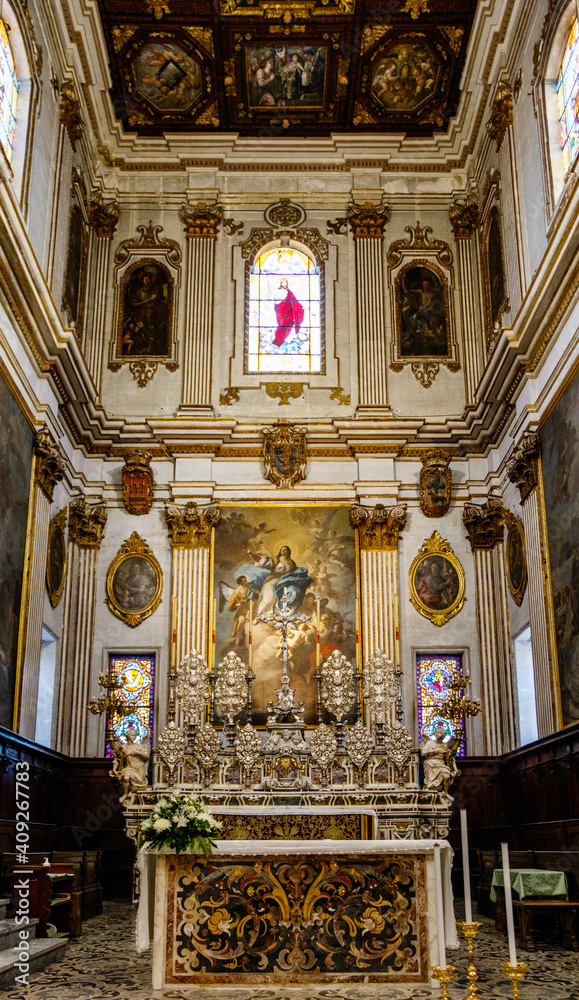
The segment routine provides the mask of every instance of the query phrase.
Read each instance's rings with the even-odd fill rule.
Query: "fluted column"
[[[398,593],[398,550],[399,536],[406,523],[407,515],[406,504],[388,508],[379,504],[373,508],[353,506],[351,512],[351,521],[358,530],[359,538],[361,576],[360,597],[360,622],[363,654],[365,660],[378,651],[383,651],[394,663],[396,658],[396,601]],[[393,708],[391,721],[396,716]]]
[[[185,311],[182,406],[211,412],[211,388],[214,286],[215,243],[222,214],[221,205],[200,202],[196,205],[182,205],[181,217],[185,224],[185,231],[188,242]]]
[[[359,205],[352,203],[348,208],[348,217],[355,244],[357,320],[359,398],[358,409],[379,415],[389,412],[387,392],[387,346],[385,309],[386,293],[384,275],[383,246],[384,228],[388,218],[387,205],[366,203]]]
[[[55,486],[63,477],[65,466],[47,428],[43,428],[36,433],[34,448],[33,488],[31,502],[30,540],[27,563],[25,570],[25,589],[20,621],[21,635],[19,650],[19,665],[16,692],[15,720],[18,732],[31,739],[35,739],[39,676],[44,610],[47,549],[51,505]]]
[[[474,405],[476,391],[484,365],[484,352],[481,311],[482,291],[476,257],[476,250],[473,244],[472,236],[479,224],[479,209],[474,201],[452,203],[450,210],[450,219],[457,245],[461,325],[464,345],[465,363],[465,386],[467,407]]]
[[[526,431],[507,468],[510,480],[516,483],[521,495],[522,517],[525,533],[528,581],[529,609],[536,696],[538,729],[539,737],[547,736],[560,726],[560,699],[549,576],[547,569],[547,543],[539,474],[540,448],[538,435]]]
[[[495,755],[506,752],[514,747],[515,738],[513,688],[510,666],[508,612],[506,592],[506,579],[503,508],[500,500],[490,499],[484,506],[466,505],[463,518],[474,555],[476,578],[476,598],[480,653],[485,749],[485,753]]]
[[[63,621],[63,638],[61,654],[61,675],[57,727],[57,749],[72,756],[85,756],[90,752],[89,743],[89,716],[87,705],[91,695],[93,648],[98,555],[107,518],[106,504],[100,499],[90,504],[82,497],[72,501],[69,507],[68,570]]]
[[[118,206],[114,203],[106,204],[96,201],[89,204],[88,217],[93,230],[89,289],[88,300],[92,309],[89,341],[86,352],[88,366],[97,392],[97,399],[100,395],[103,363],[103,356],[107,334],[105,322],[108,285],[110,250],[112,238],[118,224],[119,216]]]
[[[181,507],[167,503],[165,511],[172,549],[172,594],[171,633],[173,646],[172,657],[172,667],[178,664],[188,652],[195,650],[207,659],[210,640],[209,625],[211,619],[210,582],[210,555],[212,528],[219,521],[220,513],[217,504],[201,508],[192,501]],[[178,704],[175,720],[179,726],[183,723]]]

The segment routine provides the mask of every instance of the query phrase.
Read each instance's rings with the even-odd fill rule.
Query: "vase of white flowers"
[[[198,796],[175,793],[169,798],[163,798],[158,801],[151,815],[140,824],[139,829],[146,839],[146,845],[149,849],[158,850],[169,847],[177,853],[197,853],[202,851],[207,859],[211,854],[222,825],[208,810],[203,802]]]

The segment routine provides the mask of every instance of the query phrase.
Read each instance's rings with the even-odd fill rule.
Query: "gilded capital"
[[[496,544],[502,541],[504,537],[504,510],[500,500],[491,497],[485,504],[480,506],[471,504],[466,505],[463,514],[463,520],[470,542],[472,550],[481,549],[492,550]]]
[[[514,452],[513,457],[507,466],[507,472],[510,480],[516,484],[521,494],[521,504],[525,501],[538,484],[538,461],[540,454],[540,448],[539,437],[535,432],[526,431],[523,436],[521,441]]]
[[[469,239],[474,231],[478,228],[480,220],[480,213],[477,203],[470,199],[465,202],[461,202],[457,201],[452,203],[449,210],[449,216],[455,239]]]
[[[34,451],[36,456],[35,471],[35,481],[41,488],[49,501],[52,503],[55,485],[62,480],[66,466],[46,426],[37,431],[34,442]]]
[[[171,533],[171,547],[209,548],[211,540],[211,529],[220,519],[220,510],[217,504],[199,508],[195,502],[190,501],[183,508],[172,504],[166,504],[165,511],[166,521]]]
[[[60,124],[64,125],[68,133],[70,142],[73,150],[76,148],[76,142],[80,140],[84,131],[84,125],[80,113],[80,102],[76,95],[73,82],[69,80],[62,83],[60,90],[61,97],[59,109],[60,113]]]
[[[116,202],[104,204],[99,201],[94,201],[89,204],[87,212],[89,223],[92,227],[99,238],[107,239],[111,239],[118,225],[119,217],[119,208]]]
[[[360,546],[365,549],[398,549],[399,535],[406,525],[407,515],[407,506],[402,504],[388,509],[383,504],[378,504],[373,508],[356,505],[352,506],[350,516],[353,526],[359,528]]]
[[[107,519],[106,503],[101,498],[89,504],[83,496],[71,501],[69,508],[69,541],[75,543],[81,548],[99,548],[103,537],[103,532]]]
[[[222,206],[215,202],[210,204],[204,202],[200,202],[194,205],[183,204],[181,208],[181,218],[185,225],[185,233],[188,238],[208,238],[215,239],[222,219]]]
[[[362,239],[383,239],[385,226],[389,216],[388,206],[384,204],[373,204],[367,201],[361,205],[353,202],[348,205],[348,220],[355,240]]]
[[[506,82],[502,82],[499,86],[498,92],[491,109],[491,116],[486,125],[487,132],[491,140],[496,140],[497,152],[499,152],[509,126],[513,124],[513,97],[511,88]]]

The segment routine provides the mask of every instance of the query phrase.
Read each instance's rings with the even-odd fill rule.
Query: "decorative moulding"
[[[306,429],[294,426],[285,420],[281,420],[271,428],[264,428],[264,446],[263,450],[264,474],[277,488],[290,489],[306,478],[307,456],[307,450]]]
[[[125,463],[121,471],[123,494],[123,502],[128,512],[134,515],[140,515],[148,513],[152,506],[154,495],[154,476],[150,467],[151,455],[143,451],[136,450],[125,453]]]
[[[171,533],[171,547],[209,548],[211,544],[211,534],[213,526],[217,524],[220,519],[220,510],[217,504],[200,507],[194,502],[190,501],[183,508],[171,503],[166,503],[165,512],[166,521]]]
[[[360,547],[364,549],[373,549],[394,550],[398,548],[399,534],[406,524],[407,516],[407,505],[399,505],[388,509],[383,504],[378,504],[373,508],[355,505],[351,509],[351,522],[359,531]]]

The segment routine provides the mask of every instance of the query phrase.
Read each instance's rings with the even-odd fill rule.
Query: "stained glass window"
[[[565,160],[565,167],[568,168],[575,158],[577,152],[579,140],[579,28],[577,19],[575,19],[569,35],[560,70],[556,88],[559,108],[559,116],[561,135],[561,143]]]
[[[16,106],[19,86],[15,71],[14,62],[4,22],[0,18],[0,141],[9,161],[12,157],[16,118]]]
[[[431,736],[435,729],[442,727],[446,730],[445,743],[455,735],[453,725],[441,716],[439,710],[450,690],[450,684],[460,676],[462,671],[462,658],[460,654],[426,654],[418,653],[416,657],[418,708],[418,727],[420,740]],[[457,756],[464,756],[466,747],[462,739]]]
[[[321,288],[319,268],[306,253],[291,247],[280,247],[264,251],[254,262],[249,278],[249,315],[247,361],[247,371],[251,373],[317,373],[322,372]]]
[[[148,740],[152,743],[153,725],[155,667],[155,654],[136,654],[123,653],[109,655],[109,670],[112,677],[120,679],[124,697],[132,704],[133,712],[122,718],[113,713],[111,721],[114,735],[122,742],[126,742],[126,730],[130,727],[136,728],[138,741]],[[112,757],[111,746],[106,745],[106,757]]]

